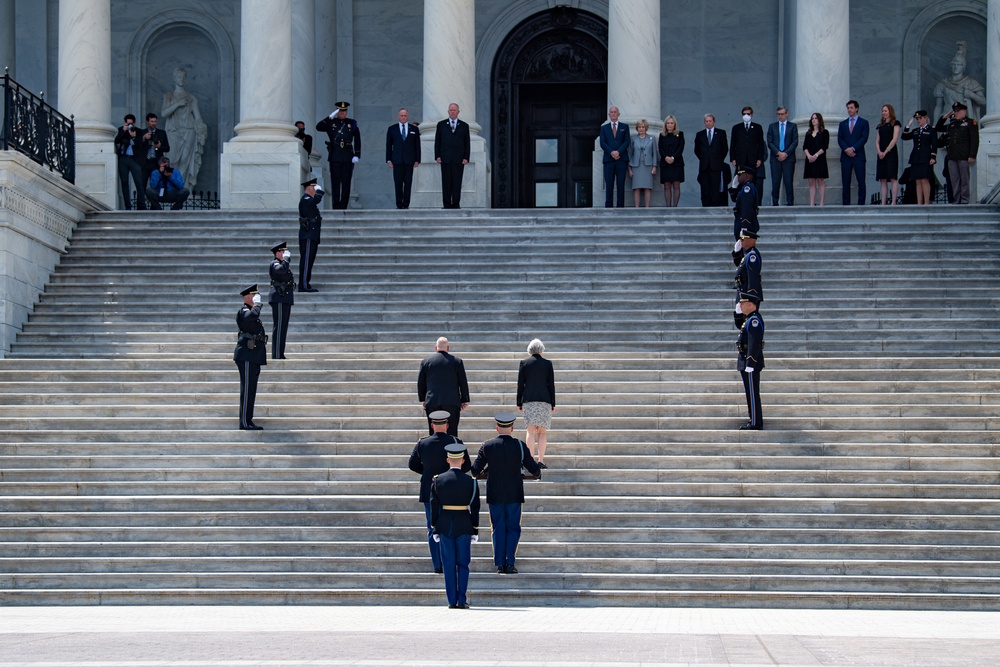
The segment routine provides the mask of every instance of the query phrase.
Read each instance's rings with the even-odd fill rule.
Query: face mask
[[[742,118],[745,123],[749,123],[751,120],[752,116],[748,114],[743,114]]]
[[[283,260],[287,261],[290,259],[291,255],[290,251],[286,250],[282,253]]]

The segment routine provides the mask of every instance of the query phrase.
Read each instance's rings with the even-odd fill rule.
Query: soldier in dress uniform
[[[253,417],[260,367],[266,364],[266,352],[267,336],[263,325],[260,320],[261,300],[256,283],[242,290],[243,304],[236,317],[239,333],[233,357],[240,373],[240,430],[264,430],[253,422]]]
[[[285,241],[271,247],[273,258],[269,268],[270,280],[269,301],[272,311],[273,326],[272,335],[272,359],[285,359],[285,346],[291,307],[294,303],[294,295],[295,285],[294,276],[289,267],[290,254]]]
[[[731,196],[735,202],[734,211],[734,239],[740,239],[740,230],[745,229],[755,232],[759,232],[758,212],[759,208],[758,199],[758,193],[753,181],[756,171],[753,167],[741,166],[737,170],[736,174],[738,185],[735,191],[731,190]]]
[[[764,323],[757,309],[758,300],[755,295],[741,291],[740,296],[740,307],[745,319],[737,341],[738,357],[738,369],[742,377],[745,391],[749,418],[747,422],[740,426],[740,430],[763,430],[762,409],[760,399],[760,373],[764,367]]]
[[[477,480],[461,471],[469,457],[463,444],[454,443],[445,447],[449,469],[433,478],[430,493],[430,502],[432,509],[432,534],[435,541],[439,543],[444,573],[447,598],[451,609],[468,609],[467,590],[471,557],[471,543],[478,542],[480,500]]]
[[[756,247],[757,234],[744,228],[740,233],[740,240],[737,245],[739,252],[738,268],[734,279],[737,292],[753,295],[759,305],[763,298],[761,273],[762,265],[761,255]],[[745,318],[738,302],[734,314],[736,328],[741,328]],[[734,250],[734,260],[737,254]]]
[[[946,159],[946,170],[955,204],[968,204],[970,200],[970,169],[976,160],[979,144],[979,128],[976,120],[968,118],[968,108],[966,104],[955,101],[952,106],[952,111],[943,115],[936,124],[935,131],[946,135],[947,154]]]
[[[522,505],[525,501],[523,484],[522,467],[534,478],[540,478],[541,470],[524,442],[511,436],[517,416],[513,413],[500,413],[494,416],[498,437],[482,444],[472,468],[473,477],[487,474],[487,498],[492,528],[492,540],[495,566],[497,574],[516,574],[515,557],[521,531],[520,525]]]
[[[449,467],[445,452],[446,446],[454,444],[462,446],[462,452],[466,451],[461,440],[446,433],[451,413],[439,409],[429,415],[433,434],[418,441],[411,454],[408,464],[409,469],[421,475],[419,501],[424,504],[427,529],[427,538],[434,571],[439,574],[443,573],[440,546],[433,538],[430,498],[431,485],[435,476],[447,471]],[[471,460],[466,452],[460,469],[464,472],[471,470]]]
[[[298,292],[319,292],[311,284],[311,274],[321,236],[322,217],[318,208],[323,196],[323,189],[317,184],[317,180],[314,178],[301,184],[306,189],[298,204],[299,216],[299,241],[300,253],[299,276]]]
[[[348,102],[342,101],[335,104],[336,109],[326,118],[319,121],[316,126],[317,131],[326,132],[329,138],[328,143],[332,193],[333,200],[332,209],[348,209],[354,165],[359,162],[361,155],[361,137],[357,122],[353,119],[347,117]]]

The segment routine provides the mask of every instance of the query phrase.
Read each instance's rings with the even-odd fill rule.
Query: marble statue
[[[202,160],[202,154],[207,135],[207,127],[200,114],[197,98],[184,88],[187,76],[186,70],[180,66],[173,71],[174,90],[164,94],[160,116],[165,122],[164,129],[168,130],[171,147],[170,157],[173,167],[180,170],[187,187],[193,191],[196,184]]]
[[[966,42],[961,40],[957,42],[957,50],[950,63],[951,75],[941,80],[934,88],[935,105],[933,118],[938,119],[945,113],[951,110],[953,102],[963,102],[968,108],[968,117],[979,120],[986,102],[984,87],[975,79],[965,74],[966,64]]]

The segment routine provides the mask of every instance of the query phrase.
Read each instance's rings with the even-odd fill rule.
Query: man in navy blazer
[[[605,207],[612,207],[614,189],[617,187],[616,207],[624,207],[624,184],[628,166],[630,139],[628,124],[618,122],[620,112],[617,106],[611,106],[608,113],[609,123],[602,125],[599,133],[600,143],[603,153],[604,176],[606,192]]]
[[[777,121],[769,125],[766,140],[770,155],[770,163],[773,182],[771,190],[772,205],[779,206],[780,187],[784,182],[786,206],[794,206],[794,188],[793,181],[798,141],[798,132],[796,124],[789,121],[787,108],[780,105],[777,109]]]
[[[418,126],[408,123],[408,111],[404,107],[398,111],[398,123],[389,126],[386,138],[386,164],[392,169],[395,188],[396,209],[409,209],[413,175],[413,169],[419,166],[421,159],[421,146]]]
[[[838,143],[841,150],[841,166],[843,191],[842,196],[843,205],[850,205],[850,191],[852,170],[855,175],[858,187],[858,205],[865,205],[866,189],[865,177],[866,163],[865,146],[869,137],[869,122],[858,115],[859,103],[851,99],[846,105],[848,117],[839,124],[838,133]]]
[[[470,162],[471,150],[471,137],[469,124],[457,118],[460,111],[458,104],[452,102],[447,109],[448,117],[437,124],[434,145],[435,161],[441,165],[443,209],[459,209],[464,171],[464,166]]]

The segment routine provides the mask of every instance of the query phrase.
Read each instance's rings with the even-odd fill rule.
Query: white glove
[[[359,158],[357,156],[353,156],[355,157],[352,157],[352,164],[355,164],[359,162]]]
[[[338,113],[339,109],[335,109],[329,114],[328,118],[333,119],[335,118],[337,113]]]
[[[477,534],[475,534],[471,536],[471,542],[474,543],[478,543],[479,539],[479,535]]]
[[[438,534],[432,534],[432,539],[433,537],[434,542],[439,543],[440,541],[440,535]]]
[[[748,366],[746,366],[745,369],[746,372],[752,372],[755,370],[754,367]]]
[[[252,299],[252,303],[255,305],[259,305],[261,302],[261,297],[259,293],[253,295]]]
[[[741,240],[737,240],[734,245],[733,252],[739,252],[742,248],[742,242]]]
[[[737,313],[742,313],[741,307],[739,302],[737,302],[734,308],[734,312]]]
[[[288,261],[291,257],[291,255],[290,251],[286,250],[285,250],[282,255],[284,261]]]
[[[315,187],[315,191],[319,193],[323,193],[324,191],[322,187],[318,184]]]

